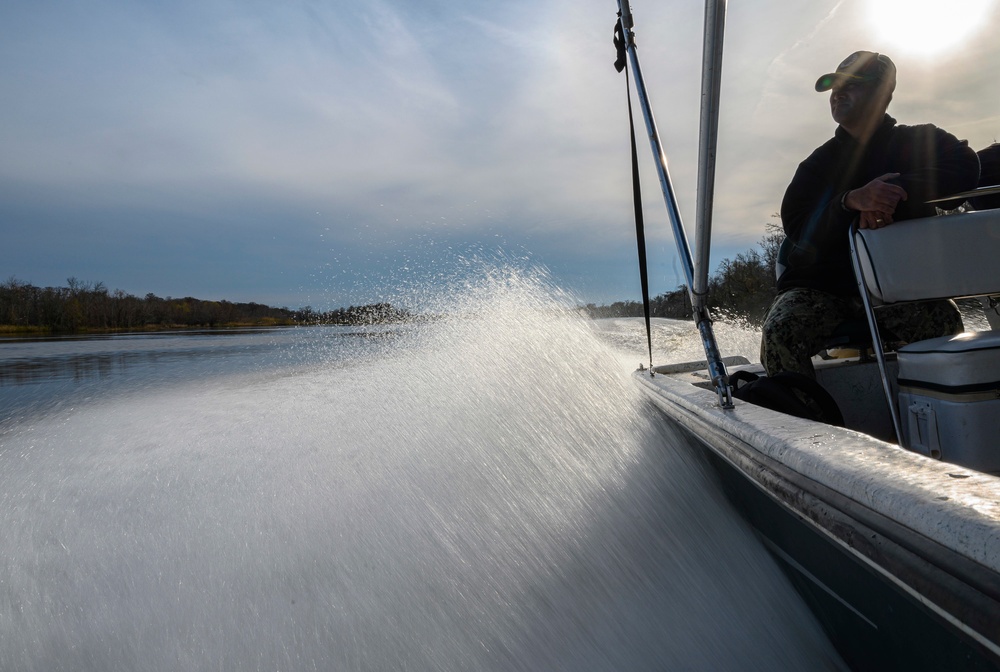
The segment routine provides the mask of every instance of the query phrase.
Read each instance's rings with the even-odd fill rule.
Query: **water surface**
[[[723,498],[710,470],[632,386],[626,373],[645,357],[641,321],[590,322],[564,310],[543,285],[509,281],[450,297],[454,316],[416,327],[369,333],[325,328],[189,335],[174,334],[0,344],[0,546],[0,669],[35,670],[723,670],[838,669],[841,664],[810,614],[753,534]],[[683,359],[696,354],[697,339],[688,325],[659,321],[656,341]]]

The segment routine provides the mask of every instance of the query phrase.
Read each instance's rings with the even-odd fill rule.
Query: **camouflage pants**
[[[777,296],[766,315],[762,331],[761,360],[768,374],[772,375],[780,371],[794,371],[816,378],[811,357],[821,351],[838,325],[849,320],[866,321],[861,297],[841,297],[817,290],[805,288],[793,288]],[[946,299],[919,303],[885,306],[876,309],[876,318],[883,336],[888,332],[906,343],[962,332],[963,328],[961,316],[954,302]]]

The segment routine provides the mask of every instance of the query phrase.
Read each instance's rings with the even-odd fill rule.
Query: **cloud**
[[[447,3],[442,0],[347,2],[184,1],[157,5],[97,0],[91,3],[9,3],[0,8],[0,84],[6,95],[0,114],[0,226],[17,231],[17,249],[0,249],[0,273],[46,285],[74,275],[128,290],[247,300],[265,294],[291,306],[320,295],[355,303],[419,262],[434,267],[433,251],[505,248],[558,270],[555,277],[598,297],[602,282],[620,292],[635,271],[624,76],[614,72],[611,38],[616,8],[603,0],[565,0]],[[763,0],[732,5],[727,28],[716,211],[720,250],[753,244],[775,211],[796,164],[833,132],[826,101],[811,84],[850,51],[873,44],[860,0],[829,0],[790,7],[788,0]],[[701,43],[701,7],[675,1],[634,6],[641,60],[685,222],[693,225]],[[991,66],[1000,59],[987,27],[957,52],[935,64],[899,58],[900,84],[892,109],[903,122],[933,121],[981,146],[1000,135]],[[673,246],[642,125],[637,115],[650,249],[656,250],[657,284],[674,287]]]

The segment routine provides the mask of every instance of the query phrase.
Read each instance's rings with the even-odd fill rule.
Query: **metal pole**
[[[872,339],[872,342],[879,368],[883,390],[888,409],[893,421],[893,425],[898,445],[904,448],[900,416],[897,409],[887,369],[885,354],[871,299],[861,267],[860,252],[857,242],[857,220],[850,226],[849,237],[849,245],[858,288],[861,296]]]
[[[690,249],[669,175],[666,156],[660,141],[637,55],[633,28],[633,19],[627,0],[618,0],[622,32],[638,96],[649,138],[669,219],[691,297],[694,316],[704,347],[710,376],[719,396],[720,406],[729,409],[733,408],[732,393],[727,372],[716,343],[711,320],[703,299],[699,301],[694,292],[695,282],[695,269]],[[713,172],[714,176],[714,151],[713,147]]]
[[[693,292],[696,309],[705,307],[707,299],[714,192],[716,158],[718,141],[718,127],[721,91],[722,59],[727,0],[706,0],[703,49],[703,59],[699,148],[699,170],[695,238],[696,255]]]
[[[692,257],[669,174],[666,155],[661,145],[635,47],[634,35],[632,31],[633,19],[626,0],[618,0],[624,37],[634,81],[656,166],[662,192],[677,248],[682,264],[688,289],[693,288],[694,268]]]

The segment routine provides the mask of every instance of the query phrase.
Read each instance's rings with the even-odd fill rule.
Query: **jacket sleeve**
[[[978,156],[968,143],[939,128],[929,124],[909,128],[911,132],[901,138],[903,146],[896,148],[900,163],[893,171],[902,173],[897,182],[907,191],[908,199],[897,206],[897,219],[906,219],[936,214],[933,205],[927,205],[925,201],[976,188],[979,180],[980,168]]]

